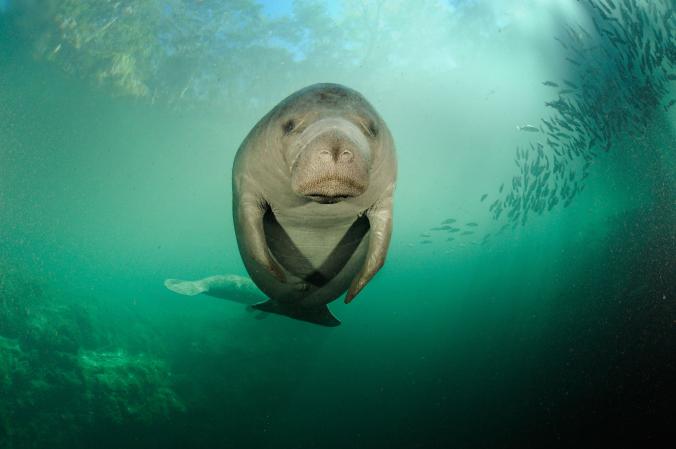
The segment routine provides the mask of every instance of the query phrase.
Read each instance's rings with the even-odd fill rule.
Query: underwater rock
[[[171,417],[174,413],[185,411],[184,405],[171,388],[170,370],[164,361],[148,355],[133,355],[120,350],[115,352],[84,351],[78,356],[84,379],[87,402],[94,416],[99,420],[119,425],[127,423],[148,424]]]

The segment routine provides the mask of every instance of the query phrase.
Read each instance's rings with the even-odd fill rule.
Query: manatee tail
[[[254,309],[286,316],[295,319],[312,323],[329,327],[334,327],[340,325],[340,321],[332,314],[326,305],[309,308],[289,305],[284,304],[274,300],[269,300],[252,305]]]
[[[193,281],[176,279],[166,279],[164,282],[165,287],[174,292],[183,295],[192,296],[203,294],[233,301],[249,305],[260,301],[265,297],[258,289],[250,278],[232,274],[216,275]]]
[[[175,279],[166,279],[164,282],[165,287],[170,290],[181,295],[194,296],[208,291],[208,287],[206,283],[201,280],[195,281],[190,281]]]

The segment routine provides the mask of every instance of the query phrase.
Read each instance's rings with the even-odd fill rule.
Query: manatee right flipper
[[[284,304],[274,300],[269,300],[252,305],[254,309],[270,313],[282,315],[299,320],[329,327],[334,327],[340,325],[340,321],[332,314],[326,305],[319,306],[310,308]]]
[[[286,278],[282,268],[272,256],[265,237],[263,219],[268,207],[263,197],[255,192],[255,188],[247,186],[247,179],[234,179],[236,190],[240,192],[239,201],[233,208],[236,223],[240,223],[236,230],[240,251],[244,250],[259,265],[280,282],[285,282]]]

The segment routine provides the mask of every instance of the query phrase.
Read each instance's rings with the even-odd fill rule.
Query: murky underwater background
[[[675,6],[671,0],[339,1],[258,2],[253,0],[45,1],[0,0],[0,448],[178,447],[185,448],[456,448],[605,446],[662,447],[661,438],[673,438],[676,361],[676,209]],[[399,162],[393,241],[385,267],[351,305],[330,304],[343,325],[330,329],[250,310],[243,302],[205,296],[181,297],[163,288],[165,278],[195,279],[221,273],[246,275],[232,232],[230,170],[238,145],[257,120],[290,92],[315,82],[339,82],[361,91],[386,120],[396,140]]]

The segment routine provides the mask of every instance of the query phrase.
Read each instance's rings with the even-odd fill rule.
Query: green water
[[[296,2],[294,6],[246,1],[38,2],[0,0],[0,448],[414,448],[665,447],[659,440],[673,437],[676,360],[676,164],[676,107],[668,106],[675,96],[676,18],[671,1],[546,1]],[[231,169],[236,149],[256,121],[291,92],[315,82],[337,82],[359,90],[381,114],[395,138],[399,166],[392,243],[385,266],[351,305],[336,301],[329,306],[343,324],[331,329],[251,310],[240,302],[207,296],[181,297],[163,287],[165,278],[195,279],[223,273],[246,275],[235,241],[231,212]],[[562,157],[568,184],[585,187],[571,198],[514,220],[488,209],[496,199],[505,205],[519,171],[517,151],[545,141],[543,134],[515,129],[557,115],[546,103],[558,97],[545,80],[582,86],[591,68],[598,87],[580,87],[588,121],[584,133],[602,129],[603,138],[576,157]],[[612,51],[581,61],[552,38],[558,36],[573,48],[566,26],[580,24],[593,34],[592,16],[610,30],[597,8],[626,5],[636,20],[619,20],[628,40],[641,32],[653,36],[652,47],[639,54],[619,45],[622,64],[633,61],[636,77],[622,79]],[[611,48],[607,38],[597,34],[581,48]],[[429,230],[452,217],[460,232]],[[550,185],[562,191],[563,180],[552,174]]]

